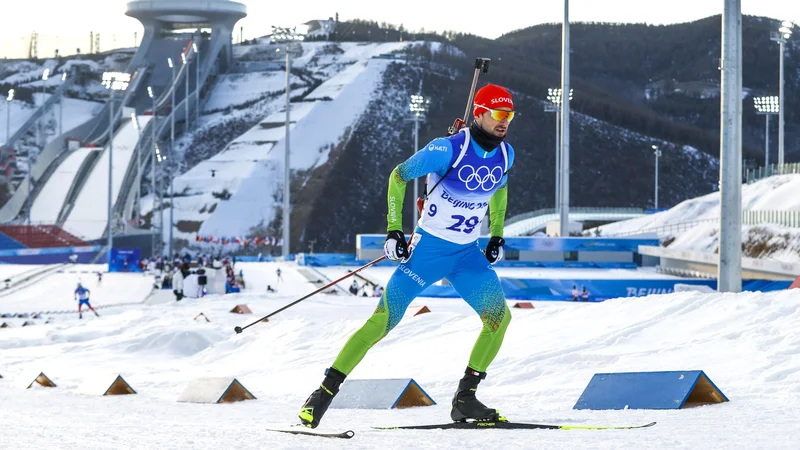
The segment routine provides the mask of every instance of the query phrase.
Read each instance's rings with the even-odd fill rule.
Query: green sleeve
[[[507,206],[508,188],[507,185],[495,191],[489,201],[490,231],[492,236],[503,237],[504,222]]]
[[[402,211],[405,195],[406,187],[406,183],[399,174],[398,169],[395,167],[390,176],[388,191],[388,203],[387,226],[387,232],[396,230],[402,232]]]

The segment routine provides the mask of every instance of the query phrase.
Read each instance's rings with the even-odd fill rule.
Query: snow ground
[[[497,407],[512,420],[570,424],[639,424],[657,420],[657,426],[642,430],[598,431],[377,431],[369,427],[450,421],[448,404],[482,324],[464,301],[420,298],[433,312],[405,319],[365,357],[349,378],[414,378],[438,404],[431,407],[389,410],[329,410],[319,430],[353,429],[357,435],[348,443],[308,437],[272,434],[262,428],[296,423],[296,413],[347,339],[372,314],[376,299],[319,294],[236,336],[232,327],[249,323],[315,289],[288,263],[281,263],[284,282],[276,283],[276,263],[240,263],[248,286],[243,293],[192,300],[106,309],[100,318],[77,319],[60,314],[52,324],[0,329],[0,421],[3,425],[3,444],[22,449],[59,446],[86,448],[303,448],[462,448],[483,438],[494,448],[602,449],[617,448],[705,448],[794,449],[800,447],[800,429],[796,425],[800,387],[800,292],[723,294],[691,292],[612,300],[601,303],[535,302],[534,310],[515,310],[504,344],[477,393],[486,404]],[[576,411],[571,409],[594,373],[702,369],[730,399],[729,403],[679,410]],[[203,376],[235,376],[258,400],[216,406],[175,402],[191,379]],[[76,390],[88,376],[108,372],[121,373],[138,395],[98,398],[81,395]],[[96,294],[91,301],[141,301],[141,294],[128,288],[123,279],[148,279],[140,274],[110,274],[102,280],[109,296]],[[54,278],[42,283],[40,295],[28,297],[31,305],[68,295],[73,283]],[[42,370],[57,384],[58,388],[23,390],[18,385]],[[254,314],[241,316],[226,312],[239,303],[249,304]],[[212,321],[191,321],[201,311]],[[266,283],[278,288],[277,294],[265,294]]]

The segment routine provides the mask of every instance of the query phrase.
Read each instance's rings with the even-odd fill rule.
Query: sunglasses
[[[501,121],[505,119],[509,122],[513,120],[515,113],[514,111],[508,111],[491,109],[486,107],[482,105],[475,104],[475,106],[485,109],[490,112],[490,116],[496,121]]]

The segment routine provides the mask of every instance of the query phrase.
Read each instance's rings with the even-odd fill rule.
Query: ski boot
[[[99,317],[99,315],[95,310],[94,313],[96,316],[97,317]]]
[[[82,313],[79,313],[79,319],[82,319]]]
[[[451,419],[455,422],[465,422],[469,419],[476,421],[484,421],[493,422],[506,420],[496,409],[488,408],[476,398],[476,393],[477,387],[481,380],[486,377],[486,373],[479,372],[467,367],[464,377],[459,382],[458,388],[452,400]]]
[[[346,375],[331,367],[325,370],[326,376],[319,388],[310,395],[301,409],[299,416],[302,424],[310,428],[316,428],[332,401],[334,396],[339,392],[340,385],[344,382]]]

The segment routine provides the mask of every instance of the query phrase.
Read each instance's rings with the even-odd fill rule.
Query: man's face
[[[485,111],[475,118],[475,122],[486,132],[498,137],[503,138],[506,136],[509,124],[508,118],[504,118],[500,121],[496,120],[492,117],[492,112],[488,110],[482,110]],[[498,108],[497,111],[513,111],[509,108]]]

